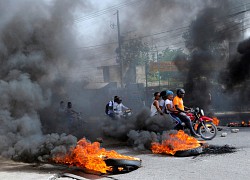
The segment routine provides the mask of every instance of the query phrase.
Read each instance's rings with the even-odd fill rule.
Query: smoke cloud
[[[75,71],[79,69],[80,64],[77,50],[76,36],[74,28],[74,14],[79,7],[90,7],[87,1],[52,0],[54,1],[13,0],[11,1],[0,1],[0,69],[0,102],[0,155],[6,157],[24,161],[47,160],[57,153],[65,153],[68,149],[76,144],[77,138],[85,135],[102,134],[102,132],[96,131],[101,129],[106,136],[114,137],[122,140],[126,139],[139,149],[148,149],[151,141],[159,141],[163,138],[158,134],[172,128],[172,120],[167,117],[149,117],[149,109],[143,109],[130,118],[117,121],[109,119],[89,119],[83,116],[82,122],[87,121],[87,125],[72,127],[75,131],[69,131],[69,125],[66,117],[62,116],[58,111],[60,100],[65,102],[73,100],[73,108],[78,112],[85,108],[87,112],[93,113],[93,107],[96,108],[96,113],[103,112],[105,104],[100,104],[109,97],[104,97],[106,92],[97,96],[97,91],[83,94],[82,89],[87,83],[81,80]],[[192,18],[193,20],[189,27],[189,33],[186,39],[186,47],[191,54],[189,59],[184,59],[186,63],[185,69],[179,64],[180,69],[188,70],[186,88],[189,99],[189,104],[194,104],[205,108],[209,102],[199,99],[199,94],[208,94],[211,89],[211,78],[215,75],[209,70],[221,59],[221,55],[216,52],[217,46],[212,47],[211,41],[220,44],[227,40],[236,38],[239,33],[234,31],[237,27],[235,22],[226,17],[231,6],[229,1],[218,2],[214,1],[196,1],[190,0],[186,1],[176,0],[145,1],[139,9],[133,7],[123,11],[134,17],[135,22],[133,23],[137,30],[137,35],[149,34],[158,29],[166,30],[187,24]],[[230,67],[244,64],[249,69],[247,60],[249,43],[246,41],[238,47],[242,57],[235,64],[229,65],[229,75],[237,72]],[[242,87],[246,87],[250,75],[246,73],[241,76],[240,81],[229,76],[232,83],[227,87],[234,86],[236,80]],[[121,13],[121,26],[122,33],[129,31],[131,19]],[[96,58],[94,50],[94,55],[86,54],[89,59]],[[115,49],[107,47],[108,54]],[[234,27],[229,31],[224,31],[230,27]],[[129,35],[124,35],[124,39],[128,39]],[[91,102],[85,102],[86,99],[91,99]],[[64,133],[73,133],[70,136]]]
[[[103,128],[104,135],[115,138],[120,139],[118,140],[128,141],[129,145],[133,146],[139,150],[143,150],[147,149],[151,146],[151,142],[155,142],[156,139],[157,141],[157,137],[165,131],[173,129],[175,124],[174,123],[170,116],[166,115],[162,116],[163,115],[158,115],[151,117],[150,116],[150,110],[146,108],[144,108],[138,113],[133,116],[126,118],[115,119],[111,119],[107,118],[102,126]]]
[[[77,59],[74,50],[76,46],[74,33],[72,28],[73,22],[73,12],[79,6],[85,6],[81,1],[72,1],[62,0],[49,1],[15,0],[13,1],[0,1],[0,14],[1,18],[0,23],[0,91],[1,95],[0,99],[1,103],[0,108],[0,155],[4,157],[27,161],[39,160],[36,158],[40,155],[40,161],[44,156],[51,157],[55,153],[61,151],[61,154],[76,144],[77,139],[73,136],[64,134],[60,135],[56,134],[52,134],[44,135],[44,132],[57,132],[53,129],[58,122],[51,122],[55,126],[47,127],[42,125],[55,120],[55,114],[51,114],[50,111],[42,111],[45,109],[51,109],[51,112],[56,110],[52,104],[56,102],[59,108],[59,99],[65,97],[68,85],[73,81],[68,73],[70,73],[76,64],[74,60]]]
[[[240,17],[231,12],[234,7],[233,3],[230,0],[221,2],[213,1],[206,6],[197,14],[196,19],[191,22],[188,32],[184,36],[186,47],[190,54],[188,58],[178,59],[176,64],[186,77],[185,90],[187,91],[186,100],[186,104],[193,107],[196,106],[209,110],[212,98],[216,99],[216,101],[221,101],[213,96],[218,92],[217,81],[219,72],[223,69],[227,57],[226,56],[227,47],[225,42],[231,41],[235,39],[239,39],[241,34],[240,29],[241,24],[237,23],[237,19],[242,17]],[[180,63],[180,61],[184,62],[186,63]]]
[[[238,110],[243,110],[245,105],[249,105],[249,101],[250,97],[249,93],[248,93],[250,89],[249,85],[250,75],[250,64],[249,60],[250,54],[250,39],[246,39],[238,44],[238,49],[237,47],[238,52],[228,64],[224,71],[220,74],[221,81],[225,87],[225,89],[226,93],[235,94],[235,97],[237,97],[236,102],[240,104],[241,109]]]

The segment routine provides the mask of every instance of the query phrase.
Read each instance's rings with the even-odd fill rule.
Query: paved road
[[[134,156],[142,159],[142,167],[129,173],[116,175],[104,176],[99,176],[87,174],[82,174],[83,178],[81,179],[97,179],[108,180],[112,179],[127,180],[166,180],[164,179],[181,180],[197,179],[206,180],[221,180],[225,179],[230,180],[246,180],[250,179],[250,128],[238,128],[241,130],[237,133],[231,133],[230,128],[224,127],[222,131],[219,132],[216,138],[210,141],[206,141],[211,145],[218,145],[222,146],[227,145],[233,146],[238,149],[235,153],[215,155],[201,155],[194,157],[176,157],[164,155],[159,155],[153,154],[149,151],[139,152],[125,146],[119,146],[115,145],[107,148],[108,149],[110,148],[115,150],[122,154]],[[0,179],[15,180],[29,180],[34,179],[41,180],[50,179],[67,180],[73,178],[65,177],[58,177],[59,173],[65,172],[65,168],[61,167],[61,168],[47,164],[39,165],[19,163],[10,161],[0,160]],[[228,133],[226,137],[222,137],[220,136],[223,131]]]

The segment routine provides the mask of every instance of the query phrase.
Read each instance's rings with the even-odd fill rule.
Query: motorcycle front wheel
[[[216,136],[217,132],[217,127],[211,122],[203,122],[199,124],[197,129],[198,133],[199,134],[200,134],[202,139],[206,140],[210,140],[212,139]]]

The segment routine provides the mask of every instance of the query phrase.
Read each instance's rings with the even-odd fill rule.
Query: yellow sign
[[[164,61],[162,62],[150,62],[149,67],[149,71],[152,72],[173,72],[178,71],[178,70],[175,64],[174,65],[174,61]]]

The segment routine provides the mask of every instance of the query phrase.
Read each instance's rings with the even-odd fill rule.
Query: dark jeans
[[[182,128],[182,124],[181,126],[182,120],[181,122],[180,118],[177,117],[175,113],[169,113],[169,114],[175,122],[176,126],[175,124],[174,130],[175,128],[177,130]]]
[[[197,134],[196,133],[192,125],[191,119],[184,113],[182,112],[175,114],[178,118],[180,118],[181,121],[185,123],[186,126],[190,129],[190,133],[193,135]]]

